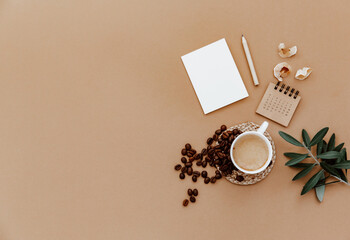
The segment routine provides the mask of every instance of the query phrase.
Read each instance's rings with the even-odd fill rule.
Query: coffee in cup
[[[264,136],[264,132],[265,132],[268,126],[268,122],[265,121],[260,127],[257,131],[248,131],[243,133],[236,138],[233,142],[231,146],[230,153],[231,159],[234,165],[240,170],[245,173],[250,174],[255,174],[261,172],[267,168],[271,161],[272,157],[272,148],[271,144],[268,139]]]
[[[235,163],[241,168],[248,171],[254,171],[259,169],[264,166],[264,165],[268,159],[269,155],[269,151],[267,145],[263,139],[255,135],[246,135],[238,140],[235,145],[233,149],[233,158],[235,159]]]

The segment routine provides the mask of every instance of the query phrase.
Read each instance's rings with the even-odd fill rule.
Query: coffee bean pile
[[[192,182],[196,182],[201,176],[205,184],[214,183],[218,180],[222,178],[222,174],[225,176],[232,174],[233,170],[238,170],[233,164],[230,157],[230,148],[232,143],[236,137],[242,133],[239,129],[227,130],[226,125],[222,125],[219,129],[216,130],[213,136],[208,138],[206,142],[208,146],[199,152],[192,148],[191,144],[187,143],[181,151],[182,156],[181,159],[182,164],[178,164],[174,167],[176,171],[181,171],[178,177],[182,180],[186,178],[186,175],[192,178]],[[210,177],[207,171],[203,170],[203,171],[194,170],[194,162],[197,167],[207,168],[208,164],[211,168],[212,167],[220,169],[215,171],[215,175]],[[245,177],[241,176],[237,176],[236,181],[243,181]],[[189,202],[187,198],[183,202],[183,206],[187,206]],[[195,203],[195,197],[193,197],[191,201],[191,195],[190,197],[190,201]],[[218,145],[213,146],[216,141],[218,142]]]

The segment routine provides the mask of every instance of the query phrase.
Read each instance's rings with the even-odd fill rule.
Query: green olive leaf
[[[313,168],[316,164],[313,164],[305,168],[296,175],[295,176],[292,180],[293,181],[297,180],[307,175]]]
[[[318,183],[322,184],[321,186],[315,187],[315,189],[316,195],[319,201],[322,202],[323,200],[324,195],[325,191],[325,184],[324,186],[325,181],[325,177],[324,173],[322,173],[320,179]]]
[[[319,142],[322,141],[322,140],[327,133],[329,129],[330,128],[326,127],[322,129],[312,138],[312,139],[310,143],[310,146],[314,146],[315,145]]]
[[[303,154],[297,157],[292,159],[285,163],[286,166],[291,166],[300,162],[305,159],[309,157],[308,154]]]
[[[339,151],[337,152],[341,151],[344,145],[344,143],[342,143],[338,145],[334,148],[334,151]]]
[[[324,159],[336,159],[340,157],[341,156],[339,152],[334,151],[331,151],[327,152],[317,155],[317,158]]]
[[[285,140],[290,143],[296,146],[303,147],[303,144],[301,143],[293,137],[288,134],[281,131],[279,131],[279,135]]]
[[[329,143],[328,141],[327,151],[333,151],[335,147],[335,134],[331,134],[333,135],[330,137]]]
[[[310,139],[309,135],[305,129],[302,130],[302,135],[303,141],[305,145],[305,146],[309,148],[310,143]]]
[[[322,169],[309,179],[304,186],[302,190],[301,195],[303,195],[310,191],[317,183],[322,175],[324,170]]]

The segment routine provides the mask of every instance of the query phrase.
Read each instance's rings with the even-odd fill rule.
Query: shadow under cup
[[[261,133],[257,131],[251,131],[243,133],[236,138],[232,144],[230,149],[230,153],[231,159],[234,165],[241,171],[247,174],[255,174],[263,171],[267,168],[271,161],[272,157],[272,148],[271,144],[267,138]],[[267,147],[268,151],[268,157],[266,161],[263,166],[254,170],[248,170],[243,168],[237,164],[233,156],[234,146],[235,148],[236,144],[244,138],[248,137],[246,136],[252,136],[260,138],[262,140],[263,140]]]

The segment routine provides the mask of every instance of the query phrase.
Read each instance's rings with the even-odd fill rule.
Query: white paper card
[[[205,114],[209,113],[237,101],[249,96],[232,56],[225,39],[222,39],[192,52],[181,57],[188,74],[196,93],[203,110]]]

